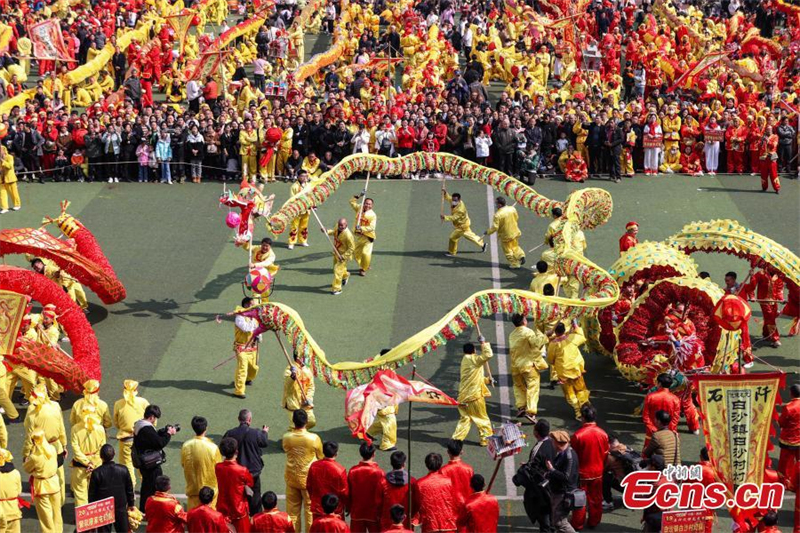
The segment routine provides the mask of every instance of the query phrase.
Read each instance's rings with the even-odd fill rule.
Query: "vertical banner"
[[[10,355],[14,350],[20,326],[24,316],[28,302],[28,298],[21,294],[5,290],[0,290],[0,356]]]
[[[699,405],[705,421],[703,426],[710,457],[720,479],[732,492],[737,486],[747,483],[762,484],[770,436],[770,430],[779,389],[783,386],[785,374],[780,372],[737,375],[698,375],[690,377],[698,393]]]
[[[195,16],[195,12],[185,8],[183,11],[175,15],[168,16],[166,20],[175,32],[179,42],[179,48],[180,54],[184,54],[185,40],[192,22]]]
[[[52,18],[36,24],[30,27],[29,31],[31,40],[33,44],[33,54],[37,59],[54,60],[73,61],[68,52],[64,42],[59,19]]]

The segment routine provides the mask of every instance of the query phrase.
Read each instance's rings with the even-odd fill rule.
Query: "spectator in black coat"
[[[551,495],[552,525],[556,531],[567,531],[572,529],[567,520],[570,513],[570,502],[567,495],[578,488],[579,474],[579,463],[577,455],[570,445],[570,436],[568,432],[563,430],[557,430],[550,434],[556,453],[555,461],[548,461],[546,465],[548,469],[545,476],[549,482],[548,487]]]
[[[89,483],[88,498],[89,503],[112,497],[114,498],[115,516],[114,530],[118,533],[126,533],[130,530],[128,518],[128,510],[135,507],[133,484],[127,467],[114,463],[115,451],[113,445],[105,444],[100,448],[100,456],[103,464],[92,472]],[[110,533],[112,529],[112,524],[95,529],[99,533]]]
[[[239,424],[236,428],[229,430],[224,434],[223,438],[233,438],[239,443],[237,462],[248,469],[254,480],[252,494],[249,498],[249,508],[251,516],[261,511],[262,506],[260,497],[261,493],[260,474],[264,466],[262,457],[263,449],[267,447],[269,427],[265,425],[259,430],[251,428],[252,414],[250,410],[244,409],[239,412],[238,418]]]
[[[514,483],[522,485],[525,489],[523,502],[526,513],[533,524],[538,523],[541,531],[548,531],[552,530],[550,497],[549,492],[542,484],[545,480],[545,476],[548,471],[547,462],[552,463],[556,457],[556,451],[553,441],[550,437],[550,425],[547,420],[539,419],[534,427],[534,436],[537,442],[533,447],[528,460],[519,470],[526,469],[519,475],[514,477]]]
[[[165,459],[165,454],[163,450],[177,431],[175,427],[170,425],[158,430],[154,427],[161,414],[161,409],[156,405],[149,405],[145,410],[143,419],[136,422],[133,429],[134,435],[132,452],[140,457],[149,452],[160,452]],[[155,493],[156,489],[155,484],[156,478],[163,475],[160,463],[149,468],[139,467],[142,477],[142,483],[140,491],[140,510],[144,513],[147,499]]]

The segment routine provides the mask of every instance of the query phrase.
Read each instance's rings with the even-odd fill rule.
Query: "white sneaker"
[[[340,290],[339,291],[335,291],[330,294],[334,295],[339,295],[343,292]]]
[[[309,243],[308,242],[304,242],[304,243],[299,244],[304,247],[309,247]]]
[[[742,366],[746,369],[752,368],[754,366],[754,362],[752,361],[747,363],[746,363]]]
[[[114,178],[114,182],[117,183],[119,183],[119,178]]]
[[[293,244],[289,244],[287,248],[290,250],[293,250],[294,249],[294,245]]]
[[[21,206],[16,206],[11,208],[13,209],[11,210],[15,211],[19,211],[21,208]]]
[[[7,209],[2,209],[1,211],[0,209],[0,214],[5,214],[9,212],[9,210]]]
[[[691,432],[693,433],[691,434],[695,435],[699,435],[700,433],[699,429],[697,429]]]
[[[113,178],[108,178],[108,183],[113,183]]]

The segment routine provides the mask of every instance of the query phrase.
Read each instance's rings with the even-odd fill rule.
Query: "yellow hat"
[[[0,448],[0,466],[2,466],[12,461],[13,457],[10,451],[6,449],[2,448]]]
[[[100,385],[98,381],[93,379],[85,381],[83,385],[83,390],[84,394],[97,394],[99,391],[99,387]]]

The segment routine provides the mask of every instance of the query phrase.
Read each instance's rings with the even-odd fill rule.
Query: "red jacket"
[[[187,527],[189,533],[228,533],[228,528],[226,520],[223,514],[208,505],[202,505],[191,510],[187,514]]]
[[[218,488],[217,510],[232,522],[236,521],[249,514],[249,508],[245,493],[245,486],[253,488],[254,482],[252,476],[246,467],[239,464],[234,460],[226,460],[215,466]]]
[[[328,514],[314,520],[310,527],[310,533],[349,533],[350,530],[346,523],[338,516],[334,514]]]
[[[325,515],[321,505],[321,498],[327,494],[335,494],[339,499],[339,506],[334,513],[344,516],[344,510],[347,505],[348,491],[347,469],[334,459],[324,458],[311,464],[308,473],[307,486],[311,503],[311,511],[315,517]]]
[[[624,252],[638,244],[638,240],[636,236],[626,232],[619,240],[619,247],[620,253],[624,253]]]
[[[470,480],[474,473],[473,468],[468,464],[463,462],[461,458],[454,458],[441,468],[442,474],[449,478],[453,486],[454,492],[458,500],[460,508],[473,492],[470,486]]]
[[[183,533],[187,518],[186,514],[181,505],[175,497],[169,494],[157,491],[154,496],[150,497],[147,501],[145,507],[145,515],[147,522],[146,533]]]
[[[380,466],[374,462],[361,461],[350,469],[348,476],[349,496],[348,508],[351,516],[351,521],[356,520],[374,522],[379,522],[379,515],[384,474]]]
[[[642,413],[642,417],[646,427],[646,435],[649,436],[656,432],[655,415],[657,411],[662,410],[666,411],[671,414],[671,419],[669,429],[676,432],[680,416],[680,399],[668,389],[660,388],[658,390],[651,393],[646,396]]]
[[[252,517],[252,528],[251,533],[294,533],[295,531],[293,524],[287,513],[280,511],[277,508],[272,510],[259,513]]]
[[[797,446],[800,446],[800,398],[795,398],[782,407],[779,419],[780,432],[779,439],[781,443]]]
[[[604,469],[605,462],[609,452],[608,437],[607,433],[594,423],[585,422],[571,437],[570,444],[577,454],[579,462],[579,475],[582,480],[596,479],[602,477]]]
[[[406,517],[404,524],[406,528],[411,528],[411,520],[416,514],[419,504],[417,500],[417,480],[411,476],[410,479],[406,470],[394,471],[387,472],[382,481],[381,509],[380,514],[380,528],[382,532],[388,530],[394,525],[390,514],[390,510],[393,505],[398,504],[402,505],[406,511]],[[411,488],[411,510],[409,513],[409,485]]]
[[[783,300],[784,281],[779,276],[774,278],[764,270],[760,270],[751,276],[750,280],[742,289],[742,293],[746,295],[749,300],[752,296],[754,291],[757,299],[762,300],[774,300],[778,301]],[[765,305],[771,305],[769,302]]]
[[[701,482],[705,487],[717,481],[715,470],[709,461],[700,461],[701,469],[701,475],[702,477]]]
[[[392,525],[388,528],[381,527],[381,531],[385,533],[414,533],[412,530],[408,529],[402,525]]]
[[[417,487],[419,506],[419,518],[422,528],[422,533],[427,533],[433,531],[455,531],[457,518],[457,502],[455,498],[452,483],[441,471],[429,473],[418,481]]]
[[[499,517],[499,507],[497,499],[492,495],[482,491],[471,494],[467,500],[458,521],[458,526],[468,532],[495,533],[497,532]]]

